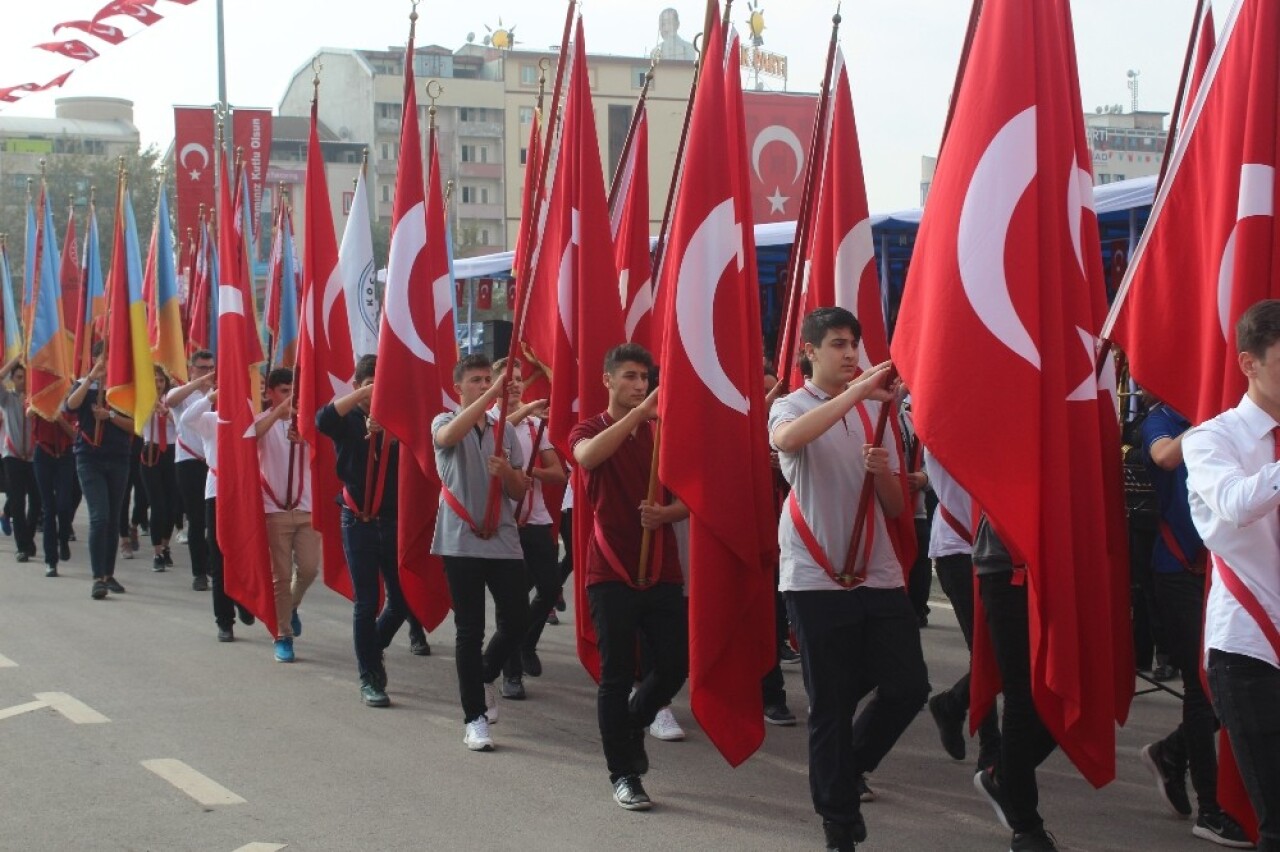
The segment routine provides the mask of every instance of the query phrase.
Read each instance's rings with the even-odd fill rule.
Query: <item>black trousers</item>
[[[364,679],[376,673],[386,674],[382,655],[408,616],[408,610],[399,581],[397,539],[397,519],[393,517],[376,517],[369,521],[362,521],[344,505],[341,511],[341,525],[344,551],[353,586],[353,642],[359,678]],[[383,588],[386,594],[386,603],[380,615],[378,609]]]
[[[1163,749],[1182,767],[1189,767],[1200,810],[1214,811],[1218,810],[1217,791],[1217,764],[1215,740],[1218,722],[1199,675],[1204,603],[1204,576],[1184,571],[1176,573],[1153,573],[1153,588],[1171,663],[1180,670],[1183,684],[1182,720],[1177,729],[1162,741]]]
[[[445,556],[443,561],[453,606],[456,631],[455,654],[460,696],[465,722],[469,723],[486,712],[483,685],[494,681],[527,629],[528,601],[523,562],[517,559],[506,560]],[[485,630],[485,591],[487,587],[494,600],[496,628],[487,645],[482,648]]]
[[[825,821],[848,824],[861,821],[857,776],[875,770],[926,702],[929,691],[928,675],[921,648],[918,618],[904,589],[859,588],[853,591],[786,591],[791,623],[797,635],[809,705],[809,778],[814,809]],[[877,692],[854,721],[859,700],[873,689]]]
[[[1213,697],[1213,705],[1227,732],[1241,777],[1259,822],[1258,852],[1280,852],[1280,711],[1280,669],[1259,659],[1212,649],[1208,656],[1208,678]]]
[[[35,524],[41,514],[41,502],[32,462],[18,457],[7,457],[3,459],[7,492],[6,510],[13,524],[15,541],[18,551],[32,555],[36,554],[35,537]]]
[[[551,525],[527,525],[520,528],[519,532],[524,558],[527,588],[535,592],[528,608],[528,626],[521,642],[517,644],[503,668],[503,676],[509,678],[521,678],[524,672],[520,656],[521,649],[531,651],[535,650],[546,623],[548,614],[553,608],[560,594],[563,583],[558,562],[558,550]]]
[[[934,561],[934,567],[943,590],[952,604],[967,647],[972,652],[974,610],[974,575],[971,557],[965,553],[940,557]],[[996,711],[994,707],[980,723],[978,767],[983,769],[992,766],[998,761],[1000,749],[1000,734]],[[955,716],[962,717],[967,714],[970,702],[970,675],[967,671],[951,688],[941,693],[946,708]]]
[[[146,445],[143,452],[149,454],[156,452],[154,464],[140,464],[140,474],[147,497],[150,517],[149,534],[153,547],[166,546],[174,528],[178,499],[178,490],[175,468],[175,447],[169,446],[162,452],[152,445]]]
[[[146,492],[141,479],[139,451],[142,442],[135,440],[129,454],[127,478],[119,518],[120,538],[129,538],[133,528],[148,522],[148,505]],[[132,499],[132,511],[129,510]]]
[[[928,602],[931,590],[933,569],[928,553],[931,530],[930,522],[927,518],[915,517],[914,522],[917,547],[917,555],[908,575],[908,594],[914,610],[922,621],[929,614]]]
[[[174,464],[178,491],[186,508],[188,545],[193,577],[209,574],[210,532],[214,528],[206,526],[206,512],[202,510],[208,469],[204,460],[188,459]]]
[[[56,456],[37,445],[34,455],[33,467],[43,506],[42,521],[44,560],[49,566],[57,566],[59,559],[59,545],[68,543],[72,529],[71,524],[76,509],[75,498],[76,471],[74,458],[69,451]]]
[[[1003,701],[1001,753],[995,774],[1005,796],[1004,810],[1013,831],[1023,832],[1037,830],[1044,824],[1038,812],[1038,791],[1035,769],[1056,749],[1056,743],[1039,716],[1032,699],[1027,586],[1013,584],[1013,572],[979,576],[979,586],[995,657],[1003,684]]]
[[[221,628],[230,628],[235,621],[235,603],[226,595],[224,582],[223,555],[216,541],[217,520],[216,509],[216,498],[205,499],[205,522],[210,533],[208,537],[208,570],[211,581],[212,603],[216,624]]]
[[[688,677],[688,643],[687,602],[680,584],[660,583],[642,591],[617,581],[594,584],[587,589],[590,613],[596,632],[601,665],[601,676],[597,696],[597,715],[610,781],[636,773],[644,728],[651,724],[658,710],[668,705]],[[636,683],[636,640],[642,639],[650,652],[650,666],[642,679]]]

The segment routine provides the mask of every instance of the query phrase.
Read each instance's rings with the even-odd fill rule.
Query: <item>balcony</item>
[[[457,202],[457,215],[460,220],[503,220],[505,216],[505,211],[502,204],[482,204]]]
[[[461,138],[480,138],[495,139],[503,137],[503,126],[501,122],[478,122],[468,121],[457,124],[457,135]]]
[[[401,127],[401,122],[400,118],[393,118],[379,117],[375,119],[375,128],[378,133],[399,134]]]
[[[493,179],[500,180],[503,176],[503,166],[499,163],[488,163],[460,162],[456,164],[458,177]]]

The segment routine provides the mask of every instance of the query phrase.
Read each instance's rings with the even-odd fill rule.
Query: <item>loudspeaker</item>
[[[485,354],[494,360],[508,356],[513,328],[512,322],[503,320],[495,320],[483,322],[483,347]]]

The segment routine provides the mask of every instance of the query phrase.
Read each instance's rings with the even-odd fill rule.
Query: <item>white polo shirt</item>
[[[862,450],[879,416],[880,402],[867,401],[854,408],[819,437],[795,453],[779,451],[781,471],[791,488],[805,521],[836,572],[843,570],[849,548],[859,499],[866,474]],[[794,526],[789,506],[784,506],[779,524],[780,566],[780,591],[845,590],[816,561]],[[889,538],[884,512],[874,494],[872,521],[864,526],[862,547],[872,536],[865,585],[872,588],[902,588],[903,570]],[[783,423],[789,422],[825,403],[830,397],[808,381],[803,388],[776,400],[769,415],[770,436]],[[899,468],[891,431],[886,429],[883,446],[890,448],[890,468],[896,473]]]
[[[1188,475],[1189,502],[1193,521],[1207,548],[1227,564],[1260,602],[1272,623],[1280,626],[1280,463],[1276,463],[1275,420],[1246,395],[1237,406],[1186,432],[1182,444]],[[1280,660],[1259,625],[1227,588],[1214,558],[1212,584],[1206,607],[1204,648],[1249,656],[1280,668]]]
[[[191,460],[206,461],[205,457],[199,454],[203,452],[202,440],[193,430],[185,425],[183,421],[183,414],[197,401],[205,397],[206,393],[201,390],[194,390],[180,402],[176,403],[169,402],[175,393],[177,389],[173,389],[166,396],[166,401],[176,423],[176,440],[175,463]]]
[[[258,438],[257,445],[263,483],[263,503],[267,514],[286,511],[284,504],[291,498],[296,502],[292,509],[299,512],[311,512],[311,488],[309,450],[305,442],[293,442],[288,439],[289,420],[279,419]],[[289,471],[289,460],[291,451],[294,457],[292,480]],[[271,415],[269,410],[263,412],[255,419],[255,423]]]
[[[553,521],[546,506],[542,481],[535,479],[529,492],[518,506],[513,503],[517,522],[521,524],[538,525],[550,525]],[[533,457],[533,441],[538,438],[538,433],[542,420],[535,417],[527,417],[518,424],[514,425],[508,424],[507,428],[513,431],[527,465],[529,459]],[[553,448],[544,430],[537,448],[538,454]]]
[[[967,527],[972,514],[972,505],[970,496],[949,474],[939,463],[926,446],[923,452],[924,469],[939,502],[932,522],[928,555],[932,559],[959,554],[968,555],[972,553],[972,545],[961,536],[946,520],[942,510],[946,509],[958,523]]]

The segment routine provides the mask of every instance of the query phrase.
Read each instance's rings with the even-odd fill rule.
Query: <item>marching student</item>
[[[461,358],[452,373],[462,408],[438,415],[431,424],[437,470],[442,484],[442,501],[430,552],[442,556],[454,611],[456,667],[465,726],[464,744],[473,751],[491,751],[494,747],[489,727],[498,717],[494,683],[512,652],[517,650],[527,630],[528,600],[520,540],[512,505],[525,497],[529,482],[522,468],[524,460],[514,429],[504,429],[502,447],[495,447],[494,423],[497,417],[488,411],[503,389],[502,384],[493,382],[490,359],[478,353]],[[507,499],[499,501],[499,519],[495,530],[482,530],[491,478],[497,476]],[[496,630],[483,651],[486,587],[494,599]]]
[[[1205,611],[1204,642],[1208,680],[1214,709],[1227,732],[1243,783],[1259,822],[1259,851],[1280,851],[1280,705],[1280,573],[1277,569],[1277,550],[1280,546],[1280,410],[1280,299],[1257,302],[1243,313],[1235,328],[1238,363],[1247,378],[1248,390],[1237,406],[1188,431],[1182,439],[1192,520],[1209,552],[1213,577]]]
[[[319,534],[312,526],[309,450],[295,428],[296,410],[293,406],[293,370],[278,368],[268,373],[266,395],[269,408],[260,414],[255,423],[267,533],[272,567],[277,626],[274,654],[277,661],[288,663],[296,660],[293,645],[302,628],[298,610],[306,592],[318,575],[321,543]]]
[[[6,513],[13,523],[17,562],[26,562],[36,554],[35,537],[35,525],[41,516],[41,502],[32,463],[34,421],[39,417],[26,408],[26,369],[16,356],[0,369],[0,413],[3,419],[3,444],[0,448],[0,455],[3,459],[6,489]],[[2,383],[11,379],[14,389],[10,390]]]
[[[791,491],[779,525],[781,591],[786,593],[791,622],[797,634],[809,705],[809,777],[815,811],[822,817],[828,850],[850,850],[867,836],[859,801],[872,796],[863,776],[876,768],[924,704],[929,690],[916,613],[904,591],[903,569],[890,541],[886,520],[907,509],[891,451],[884,446],[872,446],[874,424],[880,405],[893,400],[888,362],[870,368],[856,379],[861,328],[854,315],[842,308],[817,308],[804,318],[800,334],[811,375],[802,388],[776,400],[770,413],[770,437]],[[845,570],[854,524],[853,513],[867,476],[874,482],[874,496],[855,565],[865,570],[865,582],[854,583]],[[878,690],[854,723],[857,702],[873,685]]]
[[[77,473],[89,514],[89,548],[93,580],[90,596],[96,600],[104,599],[108,593],[124,594],[125,588],[113,577],[117,553],[116,537],[120,526],[123,500],[128,479],[134,431],[133,418],[117,411],[105,404],[105,390],[100,385],[106,374],[105,344],[99,340],[92,348],[94,363],[89,373],[75,385],[63,404],[64,410],[77,418],[77,435],[74,446]]]
[[[354,374],[354,391],[328,404],[316,414],[317,430],[334,441],[337,473],[344,490],[336,496],[341,505],[343,546],[353,586],[353,637],[362,703],[373,708],[390,706],[383,653],[409,614],[399,581],[397,528],[399,443],[368,415],[373,392],[377,355],[367,354],[358,359]],[[386,605],[379,615],[380,582],[386,593]]]
[[[527,586],[535,592],[529,604],[529,627],[503,668],[503,680],[500,691],[503,698],[519,700],[527,697],[522,676],[541,677],[542,665],[536,651],[537,644],[562,588],[557,544],[543,493],[543,483],[562,484],[566,481],[565,470],[545,434],[544,425],[548,400],[538,400],[525,404],[520,403],[524,388],[523,378],[515,372],[508,386],[508,423],[519,444],[521,456],[527,461],[536,457],[536,462],[527,472],[531,479],[528,493],[514,507],[527,578]],[[497,382],[505,371],[506,359],[502,358],[492,364],[493,381]],[[496,405],[490,411],[495,416],[499,410]]]
[[[140,457],[140,472],[150,511],[149,534],[153,548],[153,571],[163,572],[173,564],[169,548],[169,541],[173,530],[178,499],[176,476],[174,468],[176,430],[173,417],[165,401],[170,385],[168,377],[161,366],[154,366],[157,400],[152,415],[143,425],[143,444]]]
[[[585,488],[575,499],[591,504],[596,525],[586,554],[580,554],[577,569],[584,572],[591,617],[596,631],[601,670],[596,703],[603,747],[615,803],[628,810],[648,810],[653,804],[641,782],[649,763],[644,744],[645,730],[682,687],[688,675],[687,602],[683,592],[683,576],[671,524],[688,517],[688,510],[679,499],[654,503],[647,500],[658,397],[649,390],[654,367],[651,355],[639,344],[625,344],[610,350],[605,359],[603,380],[609,392],[608,409],[577,424],[569,438],[575,461],[582,469]],[[642,637],[648,648],[650,665],[641,682],[635,683],[637,639]],[[642,539],[647,530],[652,539],[645,581],[640,583],[639,567]]]
[[[77,499],[75,461],[71,451],[76,432],[63,411],[59,410],[53,420],[46,420],[42,417],[34,418],[33,432],[34,448],[33,468],[41,500],[44,561],[46,565],[45,577],[57,577],[57,563],[70,560],[70,540]]]
[[[209,589],[209,538],[213,533],[205,524],[204,498],[209,469],[204,456],[202,440],[184,425],[183,415],[189,406],[210,392],[214,385],[215,360],[212,352],[202,349],[192,352],[189,362],[190,381],[169,391],[164,400],[176,420],[175,473],[177,485],[186,514],[187,546],[192,568],[192,590],[205,591]]]

